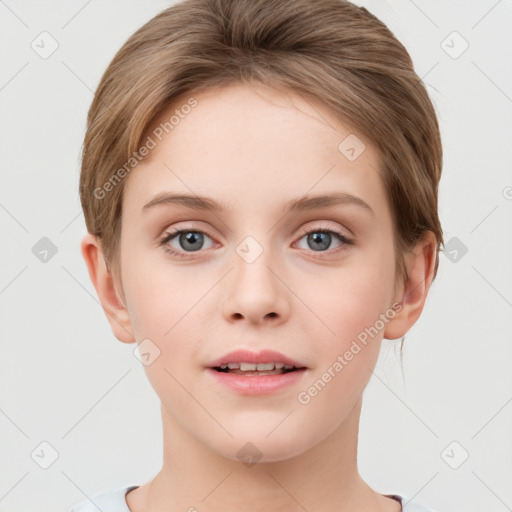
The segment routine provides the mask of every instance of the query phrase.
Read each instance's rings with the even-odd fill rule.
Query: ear
[[[81,251],[87,265],[90,278],[95,288],[100,301],[114,334],[117,339],[125,343],[132,343],[136,341],[131,324],[128,311],[116,288],[116,284],[111,272],[107,267],[105,260],[101,243],[94,235],[87,233],[82,240],[81,245]]]
[[[433,277],[435,267],[436,255],[436,239],[433,232],[427,231],[415,245],[411,252],[405,254],[405,261],[408,278],[406,283],[401,285],[399,292],[395,298],[397,302],[401,302],[402,308],[396,308],[397,314],[387,323],[383,337],[390,340],[401,338],[407,333],[421,315]]]

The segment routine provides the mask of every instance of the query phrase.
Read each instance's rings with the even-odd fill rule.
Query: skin
[[[125,344],[149,338],[161,353],[144,371],[161,401],[164,452],[162,469],[154,478],[126,495],[131,512],[198,509],[212,512],[325,511],[400,511],[400,503],[373,490],[359,475],[357,464],[358,427],[363,393],[377,360],[382,338],[400,339],[420,317],[431,282],[435,256],[435,238],[430,232],[405,256],[409,279],[406,285],[395,280],[391,214],[379,173],[379,155],[363,134],[355,133],[367,148],[352,162],[337,149],[341,141],[354,131],[346,127],[315,99],[270,89],[237,84],[194,95],[198,104],[126,179],[123,202],[119,279],[115,279],[105,266],[100,241],[88,233],[80,245],[91,278],[115,336]],[[205,369],[206,363],[236,348],[274,348],[309,367],[301,382],[270,395],[253,397],[239,394],[215,382]],[[356,336],[400,300],[403,307],[333,379],[307,404],[300,404],[296,395],[310,387],[351,345]],[[294,197],[339,191],[358,196],[371,206],[374,216],[354,204],[283,214],[284,204]],[[222,214],[167,204],[141,210],[154,196],[164,191],[207,196],[227,205]],[[173,227],[206,233],[191,247],[177,237],[166,243],[186,257],[169,255],[158,243]],[[304,232],[305,227],[337,230],[355,242],[345,247],[333,234],[320,251]],[[246,235],[254,238],[264,251],[250,264],[235,251]],[[255,465],[248,467],[237,458],[238,451],[250,440],[263,455]],[[186,98],[170,107],[153,125],[167,118]]]

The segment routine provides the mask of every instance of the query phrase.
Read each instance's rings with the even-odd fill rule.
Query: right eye
[[[172,233],[166,232],[164,237],[160,240],[159,245],[163,246],[165,251],[173,255],[182,257],[186,257],[188,253],[196,252],[203,248],[205,236],[211,240],[209,236],[201,230],[191,227],[192,228],[180,229],[175,229]],[[169,242],[173,242],[174,240],[181,248],[170,245]]]

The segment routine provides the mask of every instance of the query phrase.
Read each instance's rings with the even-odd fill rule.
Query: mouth
[[[240,395],[263,396],[283,391],[287,388],[298,384],[309,372],[309,368],[297,360],[271,349],[265,349],[255,352],[245,348],[239,348],[212,361],[206,365],[207,374],[214,378],[213,382],[220,384]]]
[[[308,369],[304,364],[292,358],[274,350],[269,349],[265,349],[255,352],[244,348],[240,348],[212,361],[206,365],[207,368],[222,374],[240,375],[250,377],[272,375],[279,375],[296,372]]]
[[[226,373],[238,375],[251,376],[279,375],[307,369],[304,367],[295,367],[297,366],[281,363],[250,363],[244,362],[238,363],[235,362],[213,367],[211,368],[221,373]]]

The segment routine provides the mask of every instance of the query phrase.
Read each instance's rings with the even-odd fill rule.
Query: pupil
[[[195,232],[189,232],[180,236],[180,242],[184,248],[186,248],[186,244],[190,244],[189,243],[193,244],[198,240],[202,240],[202,234]],[[200,245],[199,247],[192,247],[194,246],[188,248],[193,251],[200,249]],[[186,242],[185,244],[182,242]]]
[[[313,233],[315,234],[310,234],[308,237],[308,241],[311,241],[320,242],[320,245],[317,245],[316,248],[313,246],[313,250],[317,250],[324,249],[328,248],[330,244],[330,236],[332,236],[328,233]],[[317,248],[320,247],[320,249]],[[327,239],[327,244],[326,242]]]

